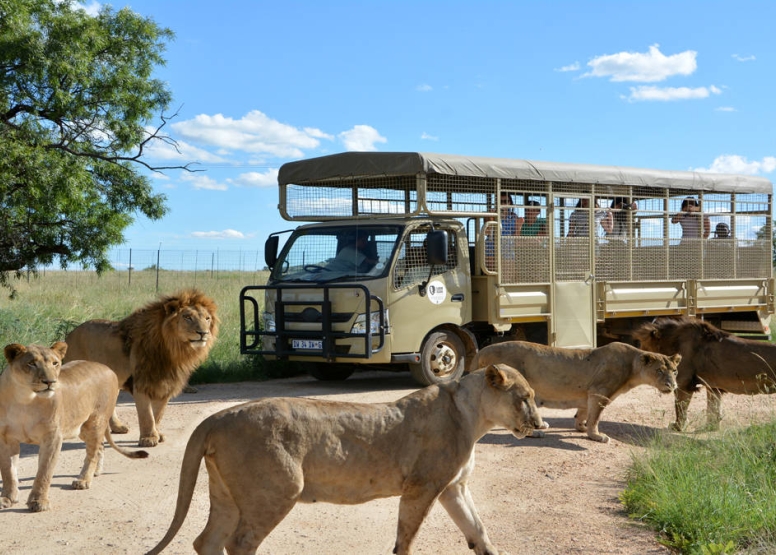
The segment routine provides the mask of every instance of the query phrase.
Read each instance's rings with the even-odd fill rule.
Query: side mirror
[[[427,238],[427,260],[430,265],[445,265],[447,262],[448,248],[448,236],[447,231],[437,230],[433,230],[428,233]]]
[[[265,241],[264,254],[265,262],[268,268],[271,270],[273,269],[277,261],[277,254],[279,242],[279,235],[272,235]]]

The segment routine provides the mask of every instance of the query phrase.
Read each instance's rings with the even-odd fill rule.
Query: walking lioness
[[[520,439],[542,425],[531,388],[519,373],[505,365],[494,365],[451,383],[429,386],[391,403],[369,404],[325,401],[299,398],[267,398],[229,408],[205,419],[194,431],[186,448],[181,470],[178,498],[173,520],[164,538],[148,554],[159,553],[168,545],[182,525],[190,505],[202,457],[209,475],[210,511],[206,527],[193,544],[198,554],[221,554],[225,547],[230,555],[255,553],[264,539],[298,502],[361,503],[382,497],[400,496],[398,530],[394,553],[408,555],[420,525],[436,499],[440,501],[477,555],[500,553],[490,541],[469,493],[467,481],[474,468],[474,443],[493,427],[502,425]]]
[[[10,365],[0,376],[0,471],[3,481],[0,509],[8,508],[18,501],[18,486],[17,467],[21,443],[39,445],[38,470],[27,501],[28,508],[35,513],[50,509],[48,493],[59,453],[64,439],[79,437],[85,442],[86,452],[83,470],[71,486],[75,489],[88,489],[93,476],[99,474],[102,468],[104,450],[103,443],[104,438],[118,452],[130,458],[144,458],[149,455],[144,451],[130,451],[116,445],[110,435],[109,420],[114,408],[119,390],[117,378],[111,369],[102,364],[86,361],[75,361],[63,366],[61,362],[68,348],[65,343],[57,342],[51,348],[35,345],[8,344],[3,351]]]
[[[576,429],[587,434],[590,439],[605,443],[609,441],[609,437],[599,432],[598,427],[602,412],[616,397],[640,385],[651,385],[663,393],[670,393],[676,389],[677,367],[683,357],[679,355],[668,356],[647,352],[624,343],[616,342],[593,349],[587,348],[559,348],[523,341],[507,341],[485,347],[478,353],[473,362],[475,368],[494,363],[503,363],[518,369],[525,377],[535,392],[537,405],[550,408],[565,409],[576,408],[575,425]]]

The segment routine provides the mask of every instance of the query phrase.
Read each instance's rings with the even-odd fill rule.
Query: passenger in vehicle
[[[525,209],[525,220],[517,231],[517,234],[524,236],[547,236],[547,223],[545,218],[539,217],[540,211],[540,203],[535,200],[529,200]]]
[[[687,197],[683,201],[679,212],[672,217],[671,223],[679,223],[682,228],[682,239],[687,239],[708,238],[710,234],[710,224],[709,217],[701,214],[701,209],[699,200],[692,197]]]
[[[588,208],[590,203],[588,198],[583,198],[578,201],[575,210],[569,219],[569,229],[567,237],[587,237],[589,234]],[[601,225],[605,232],[611,232],[613,225],[613,216],[611,211],[603,209],[596,208],[594,214],[594,220],[597,225]]]
[[[730,239],[730,229],[727,223],[721,222],[716,225],[714,235],[714,239]]]
[[[628,213],[637,210],[637,202],[630,202],[626,197],[615,197],[611,203],[611,209],[613,216],[611,230],[606,233],[607,238],[612,239],[625,240],[628,235]]]

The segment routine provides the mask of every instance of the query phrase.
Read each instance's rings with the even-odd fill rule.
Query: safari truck
[[[285,220],[301,224],[294,229],[271,234],[265,244],[265,261],[271,271],[266,285],[250,285],[241,290],[241,353],[303,363],[311,375],[323,380],[345,379],[358,367],[408,370],[421,385],[458,379],[478,349],[496,340],[521,339],[557,346],[594,347],[615,340],[630,342],[631,331],[646,320],[665,315],[703,318],[723,329],[767,336],[774,307],[774,280],[772,276],[772,183],[761,177],[403,152],[350,152],[286,163],[279,170],[279,211]]]

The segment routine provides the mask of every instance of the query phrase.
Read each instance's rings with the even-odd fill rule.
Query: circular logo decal
[[[430,301],[434,304],[441,304],[445,300],[446,296],[446,287],[441,281],[435,280],[429,283],[427,287],[427,296]]]

